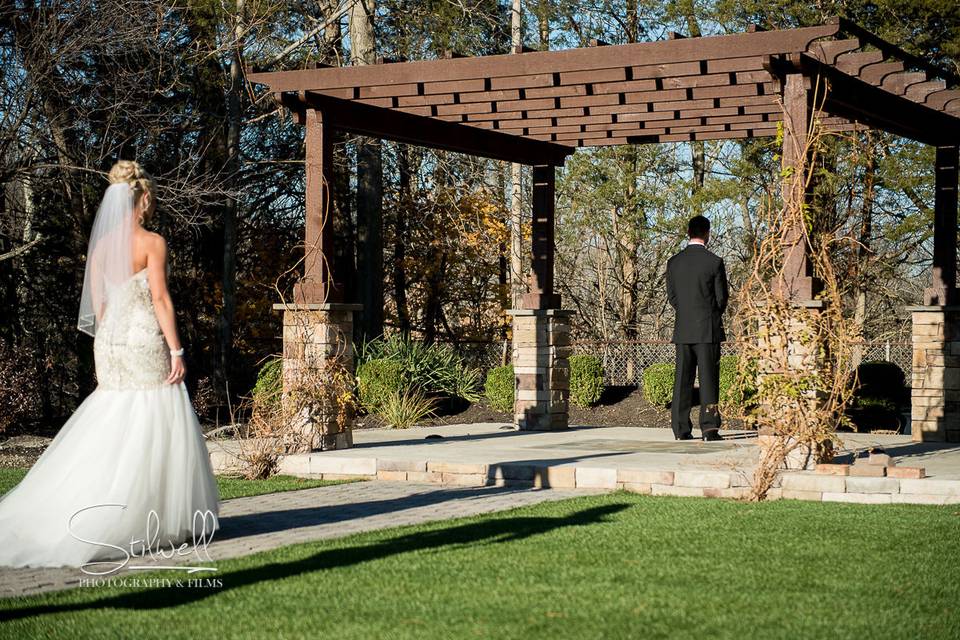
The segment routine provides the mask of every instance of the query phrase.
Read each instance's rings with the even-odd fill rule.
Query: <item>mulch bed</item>
[[[656,428],[670,428],[670,409],[653,405],[645,400],[640,390],[634,387],[607,387],[597,406],[584,409],[570,404],[570,424],[589,426],[613,426]],[[439,426],[457,424],[482,423],[512,423],[513,418],[512,414],[491,408],[485,401],[471,404],[463,403],[459,405],[441,407],[437,416],[423,422],[423,426]],[[376,415],[365,415],[358,418],[356,428],[381,428],[387,426]],[[695,425],[698,417],[693,415]]]

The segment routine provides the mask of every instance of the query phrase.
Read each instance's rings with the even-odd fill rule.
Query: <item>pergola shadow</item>
[[[364,443],[355,443],[353,448],[358,449],[376,448],[386,446],[415,446],[432,445],[441,446],[445,443],[478,441],[496,439],[506,439],[541,433],[540,431],[520,430],[511,429],[493,433],[484,433],[440,436],[436,434],[432,434],[421,439],[414,439],[406,438],[395,440]],[[600,429],[605,427],[586,425],[571,425],[565,431],[584,431]]]
[[[301,321],[348,342],[357,305],[346,305],[342,276],[334,262],[333,143],[335,132],[346,132],[532,166],[532,223],[529,288],[520,308],[512,310],[516,381],[515,422],[521,429],[550,430],[569,426],[569,317],[554,289],[555,172],[577,148],[781,136],[783,176],[794,176],[782,191],[787,210],[801,210],[812,201],[812,187],[795,177],[806,175],[813,124],[828,132],[878,129],[936,147],[933,270],[921,307],[912,308],[915,334],[914,439],[960,441],[960,309],[956,286],[958,165],[960,161],[960,82],[957,75],[912,55],[843,18],[833,18],[820,25],[772,31],[753,28],[747,33],[563,50],[377,64],[249,74],[249,80],[266,86],[306,129],[306,192],[304,273],[284,311],[284,377],[303,368],[315,339],[286,329]],[[784,273],[775,285],[799,309],[822,309],[821,284],[814,275],[802,229],[794,222],[783,248]],[[352,348],[338,349],[352,367]]]

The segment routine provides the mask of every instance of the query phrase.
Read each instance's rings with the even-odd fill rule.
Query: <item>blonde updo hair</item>
[[[141,210],[141,223],[145,222],[152,213],[155,205],[155,184],[151,176],[136,161],[128,160],[119,160],[111,169],[108,176],[110,184],[127,182],[131,187],[135,204],[140,202],[144,194],[150,194],[151,204],[148,210]]]

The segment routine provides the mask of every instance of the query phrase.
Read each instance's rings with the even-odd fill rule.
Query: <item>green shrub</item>
[[[740,360],[738,356],[730,355],[721,357],[719,370],[719,392],[721,405],[729,405],[736,404],[746,408],[753,404],[757,393],[757,373],[755,361],[751,360],[745,368],[740,371]]]
[[[279,401],[282,390],[282,358],[278,357],[271,357],[263,364],[258,373],[256,382],[251,393],[254,403],[263,406],[272,406]]]
[[[409,386],[409,380],[401,363],[392,360],[382,359],[372,359],[364,362],[358,366],[356,374],[361,405],[368,411],[376,411],[384,402],[390,394],[407,390]]]
[[[580,354],[569,357],[570,375],[570,401],[578,407],[587,408],[594,405],[599,401],[604,389],[604,375],[602,365],[599,359],[593,356]]]
[[[491,407],[501,412],[513,412],[515,397],[515,380],[514,369],[512,365],[507,365],[493,368],[489,371],[485,383],[485,395]]]
[[[855,398],[855,406],[859,409],[893,413],[897,412],[898,406],[896,402],[888,398],[873,396],[859,396]]]
[[[665,406],[672,400],[675,376],[675,365],[666,363],[655,363],[645,369],[642,376],[643,394],[647,401],[654,405]]]
[[[377,413],[390,427],[399,428],[408,428],[417,424],[424,419],[433,415],[437,399],[426,396],[421,390],[414,388],[410,388],[402,391],[392,391],[385,396],[378,408]]]
[[[362,345],[357,358],[360,363],[375,360],[388,360],[399,364],[403,371],[408,384],[412,384],[427,393],[462,398],[474,403],[482,397],[481,388],[482,379],[479,371],[466,366],[462,359],[450,345],[440,344],[428,344],[399,336],[394,336],[387,338],[378,338]]]

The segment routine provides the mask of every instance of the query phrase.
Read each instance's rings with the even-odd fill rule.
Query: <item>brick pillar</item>
[[[568,359],[571,352],[570,339],[570,321],[574,313],[570,310],[548,309],[518,309],[509,311],[513,318],[513,365],[516,378],[515,389],[514,422],[520,430],[566,430],[569,421],[568,408],[570,371]]]
[[[326,373],[339,371],[352,376],[354,369],[353,334],[353,314],[363,308],[360,304],[317,303],[313,304],[276,304],[273,309],[283,311],[283,361],[282,366],[283,394],[286,401],[306,374],[324,375],[324,368],[331,367]],[[349,411],[344,425],[337,421],[337,407],[317,405],[302,413],[293,429],[298,435],[298,450],[324,450],[348,448],[352,446],[353,414]]]
[[[912,334],[913,352],[911,433],[913,441],[960,442],[960,306],[920,306],[907,308],[912,314]]]

